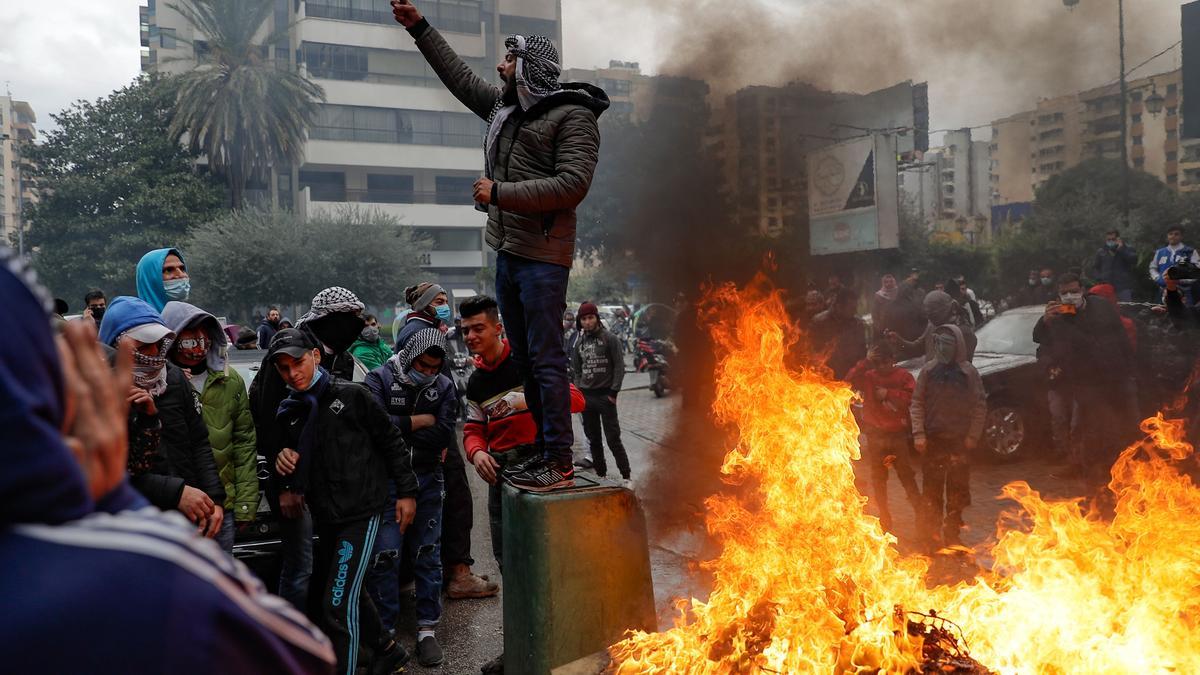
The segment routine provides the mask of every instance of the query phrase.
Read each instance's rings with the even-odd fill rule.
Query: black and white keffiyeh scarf
[[[365,306],[353,292],[342,287],[330,287],[323,290],[314,297],[309,311],[298,320],[297,326],[333,313],[357,313],[365,311]]]
[[[511,35],[504,41],[508,52],[517,58],[515,71],[517,98],[521,109],[527,111],[542,100],[561,91],[559,79],[562,69],[557,49],[549,38],[537,35],[531,36]],[[488,118],[489,128],[485,138],[486,175],[492,178],[495,159],[495,141],[506,120],[516,111],[517,105],[507,105],[502,94],[497,100]]]

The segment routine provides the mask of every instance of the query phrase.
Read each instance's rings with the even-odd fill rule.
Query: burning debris
[[[1017,503],[1021,514],[1002,525],[988,556],[995,561],[991,573],[975,572],[966,581],[940,584],[932,578],[929,559],[900,556],[895,541],[864,509],[865,499],[854,486],[853,461],[859,458],[858,429],[850,410],[851,390],[814,370],[791,371],[781,365],[790,346],[799,336],[792,332],[779,294],[761,276],[744,289],[728,286],[712,289],[705,305],[718,349],[716,420],[738,429],[738,442],[727,454],[721,471],[726,481],[740,485],[743,496],[715,495],[706,502],[708,531],[721,546],[720,554],[702,565],[714,581],[707,600],[681,601],[675,628],[661,633],[635,633],[610,649],[613,673],[959,673],[963,674],[1200,672],[1200,649],[1193,639],[1200,610],[1200,490],[1178,467],[1192,455],[1181,422],[1155,418],[1142,423],[1147,439],[1125,452],[1112,469],[1113,518],[1104,520],[1077,500],[1048,501],[1022,481],[1005,486],[1003,496]],[[923,614],[903,608],[935,608]]]

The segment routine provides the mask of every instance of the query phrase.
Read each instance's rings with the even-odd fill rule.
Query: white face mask
[[[1077,293],[1064,293],[1060,294],[1060,299],[1063,304],[1071,305],[1077,308],[1081,307],[1083,305],[1084,299],[1082,292]]]

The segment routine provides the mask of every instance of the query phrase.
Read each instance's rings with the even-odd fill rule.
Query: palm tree
[[[210,169],[226,178],[235,210],[242,206],[244,188],[250,178],[266,179],[274,166],[296,164],[302,160],[305,135],[325,97],[323,89],[290,68],[279,68],[267,58],[271,46],[286,37],[287,27],[276,27],[276,32],[259,41],[254,39],[273,12],[273,0],[192,0],[184,4],[171,4],[206,41],[203,56],[197,48],[197,66],[179,76],[175,115],[171,127],[172,133],[188,135],[192,149],[205,153]]]

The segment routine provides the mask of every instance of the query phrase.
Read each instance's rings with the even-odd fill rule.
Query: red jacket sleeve
[[[898,370],[903,374],[899,379],[899,387],[889,387],[887,398],[897,406],[901,410],[908,410],[911,402],[915,385],[915,381],[911,374],[903,370]]]
[[[468,461],[471,461],[474,455],[479,452],[487,450],[486,424],[474,421],[469,421],[465,424],[463,433],[464,443],[464,448],[467,455]]]
[[[585,399],[581,391],[572,383],[570,386],[570,409],[571,413],[577,413],[582,412],[585,408]]]

